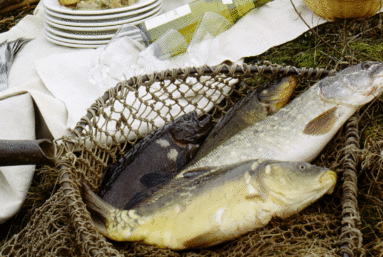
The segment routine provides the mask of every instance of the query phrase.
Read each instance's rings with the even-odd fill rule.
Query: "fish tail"
[[[114,213],[118,210],[103,200],[91,190],[87,184],[83,182],[82,195],[83,200],[91,214],[92,219],[94,224],[97,228],[102,234],[107,235],[108,233],[106,224],[111,217],[113,213]]]
[[[131,234],[136,228],[144,220],[138,215],[137,215],[135,210],[121,210],[114,207],[107,203],[92,191],[87,184],[83,182],[82,196],[85,204],[91,215],[94,224],[101,234],[114,240],[119,241],[130,241],[136,238],[131,239]],[[139,241],[142,237],[138,237]]]
[[[287,104],[290,98],[295,91],[297,85],[297,81],[296,77],[292,76],[288,76],[278,80],[272,81],[265,85],[261,92],[259,96],[262,103],[267,107],[269,115],[272,115]]]

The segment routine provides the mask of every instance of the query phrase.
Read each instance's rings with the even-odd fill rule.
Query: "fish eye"
[[[306,168],[306,166],[305,166],[301,164],[302,165],[300,165],[297,167],[301,170],[305,170]]]
[[[361,68],[365,70],[370,68],[371,66],[372,65],[368,62],[365,62],[361,64]]]

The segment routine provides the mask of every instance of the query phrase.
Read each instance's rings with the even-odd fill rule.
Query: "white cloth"
[[[0,130],[1,132],[0,139],[23,140],[35,140],[35,115],[33,109],[29,106],[33,106],[32,99],[29,93],[16,95],[0,101]],[[35,168],[35,165],[26,165],[22,166],[18,166],[0,167],[0,223],[12,216],[18,211],[25,198],[33,176]],[[8,118],[12,116],[12,120]]]
[[[9,74],[9,88],[0,93],[0,134],[3,139],[35,139],[34,113],[33,100],[41,113],[50,132],[55,139],[65,135],[69,135],[69,128],[73,128],[97,97],[102,96],[106,88],[113,86],[124,74],[124,67],[137,64],[140,60],[143,48],[130,40],[116,41],[116,45],[110,45],[105,52],[103,48],[97,49],[77,49],[58,46],[46,40],[43,35],[44,8],[41,1],[35,11],[35,15],[29,15],[24,18],[8,32],[0,34],[0,42],[7,40],[13,40],[20,37],[35,38],[32,42],[28,43],[16,58]],[[270,48],[294,39],[309,29],[297,15],[289,0],[274,0],[260,8],[253,10],[240,20],[229,30],[219,35],[212,41],[210,54],[206,61],[207,65],[216,65],[226,60],[237,62],[242,58],[261,54]],[[18,166],[14,167],[0,167],[0,223],[6,221],[19,209],[28,190],[33,174],[34,166]],[[310,26],[314,27],[325,22],[310,11],[304,4],[302,0],[293,0],[299,12]],[[192,0],[164,0],[164,12],[168,11],[187,3]],[[123,42],[123,47],[116,47]],[[105,71],[104,76],[98,72]]]
[[[105,61],[116,60],[116,54],[113,55],[113,59],[105,60],[106,53],[99,49],[77,49],[58,46],[46,40],[42,33],[44,15],[44,10],[41,2],[36,9],[34,16],[27,16],[8,32],[0,34],[0,41],[11,40],[21,37],[31,37],[36,39],[26,45],[24,49],[20,52],[12,66],[9,78],[9,89],[0,93],[0,99],[4,99],[16,92],[23,90],[30,92],[37,105],[42,113],[49,130],[55,138],[70,134],[68,128],[73,128],[78,121],[86,114],[86,110],[97,98],[102,96],[107,87],[115,86],[117,76],[104,78],[106,83],[104,88],[95,86],[89,77],[97,61],[101,59]],[[240,20],[229,30],[217,36],[213,41],[209,57],[206,61],[208,65],[215,65],[227,60],[235,62],[244,57],[258,55],[270,48],[293,39],[308,30],[307,26],[301,21],[288,0],[275,0],[263,6],[252,11]],[[142,48],[131,43],[125,45],[125,51],[120,50],[119,61],[127,60],[124,65],[134,64]],[[306,21],[313,27],[325,22],[305,7],[302,0],[294,0],[296,7]],[[164,12],[173,9],[191,1],[192,0],[164,0]],[[112,69],[117,74],[116,64]],[[56,108],[48,107],[53,103]],[[22,70],[23,76],[19,76]]]
[[[96,98],[101,96],[107,88],[114,86],[118,80],[123,78],[121,70],[131,65],[135,65],[142,49],[133,42],[126,41],[122,45],[120,41],[116,41],[114,46],[110,45],[104,53],[103,48],[82,50],[61,54],[53,54],[35,61],[37,71],[44,84],[55,97],[65,103],[68,113],[67,127],[73,127],[86,113],[86,109],[94,102]],[[226,60],[237,62],[243,57],[259,55],[272,47],[296,38],[309,28],[301,21],[288,0],[275,0],[259,8],[253,10],[235,24],[232,28],[216,37],[212,42],[211,53],[206,61],[207,65],[216,65]],[[304,4],[302,0],[294,0],[295,4],[304,19],[313,27],[326,21],[314,15]],[[104,76],[108,71],[115,74],[101,78],[104,83],[103,87],[93,85],[94,78],[89,78],[100,60],[109,65],[103,71]],[[164,1],[169,7],[174,8],[183,4],[176,1]],[[163,62],[163,69],[175,67],[173,63]],[[151,72],[144,69],[142,73]]]

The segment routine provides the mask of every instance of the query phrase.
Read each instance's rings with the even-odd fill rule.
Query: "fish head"
[[[321,80],[319,83],[319,93],[322,100],[331,103],[349,105],[357,107],[364,105],[380,95],[383,91],[383,63],[373,62],[364,62],[345,69],[333,75]]]
[[[259,173],[259,179],[263,188],[278,206],[283,206],[282,211],[278,216],[282,217],[286,217],[298,212],[308,206],[327,193],[331,194],[334,190],[337,178],[336,173],[326,168],[320,167],[304,162],[290,162],[270,161],[268,164],[267,162]]]
[[[179,143],[184,144],[194,143],[198,142],[202,140],[207,136],[212,124],[212,117],[209,115],[201,120],[199,120],[197,115],[194,111],[185,115],[184,115],[177,120],[170,128],[170,132],[174,140]]]
[[[297,80],[295,76],[288,76],[283,78],[279,81],[280,80],[274,80],[268,83],[262,87],[258,96],[260,101],[268,110],[269,115],[273,114],[281,108],[286,105],[296,88]]]

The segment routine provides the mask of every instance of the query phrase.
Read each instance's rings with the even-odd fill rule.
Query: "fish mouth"
[[[337,179],[337,174],[333,171],[329,170],[323,174],[320,178],[319,180],[320,184],[324,187],[329,186],[331,187],[327,190],[326,194],[330,194],[334,191]]]
[[[369,95],[373,95],[375,98],[379,96],[379,95],[383,93],[383,88],[381,85],[383,82],[383,63],[379,63],[381,64],[373,71],[371,75],[374,80],[379,80],[376,84],[375,82],[374,88],[370,91]]]
[[[371,74],[372,77],[375,78],[383,77],[383,62],[379,63],[375,63],[377,64],[377,66],[373,72]]]

